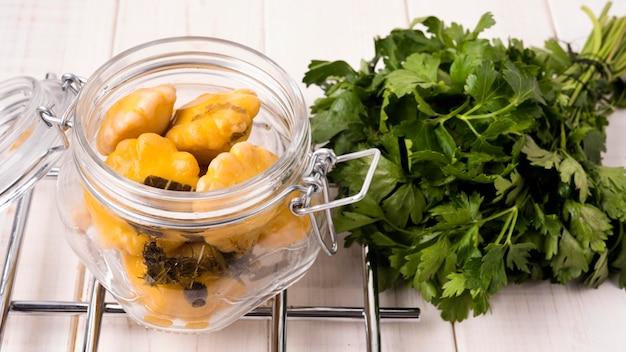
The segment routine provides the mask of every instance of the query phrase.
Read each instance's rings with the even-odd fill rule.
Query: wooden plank
[[[382,340],[385,348],[383,351],[432,351],[434,352],[457,351],[453,326],[441,319],[439,311],[431,304],[423,300],[419,294],[412,288],[405,287],[400,284],[391,290],[381,293],[380,298],[380,304],[384,307],[391,307],[395,306],[404,307],[419,307],[421,311],[421,316],[419,322],[404,321],[400,322],[385,322],[381,323]]]
[[[547,6],[544,0],[512,1],[483,0],[469,1],[452,1],[448,0],[438,1],[420,1],[414,0],[408,2],[409,16],[413,18],[435,15],[448,24],[454,22],[460,23],[467,29],[473,29],[482,15],[487,12],[491,12],[496,22],[495,26],[485,30],[483,37],[488,38],[499,38],[505,41],[509,38],[521,38],[526,45],[542,46],[546,38],[553,36],[553,31]]]
[[[373,37],[385,35],[394,28],[408,25],[406,11],[403,3],[399,1],[384,2],[372,0],[354,2],[348,1],[307,1],[267,0],[265,7],[265,34],[265,53],[285,69],[297,82],[301,82],[311,60],[343,60],[358,69],[361,59],[371,59],[374,54]],[[300,85],[308,105],[320,96],[320,90],[315,87],[307,88],[301,83]]]
[[[63,234],[63,226],[58,215],[53,197],[55,188],[54,180],[46,180],[40,182],[35,191],[31,204],[29,220],[24,234],[21,253],[12,294],[13,300],[50,300],[69,301],[74,300],[74,289],[76,285],[77,276],[78,260],[65,241]],[[31,350],[38,346],[65,346],[68,342],[71,330],[71,318],[66,316],[44,318],[33,316],[10,314],[7,323],[4,342],[12,351]],[[3,232],[2,241],[2,259],[4,264],[7,237]],[[10,216],[13,211],[7,211],[5,215]],[[40,334],[44,330],[49,332],[45,334]]]
[[[238,321],[218,332],[207,334],[177,334],[167,333],[145,329],[127,318],[114,316],[105,316],[105,322],[103,326],[98,352],[141,351],[161,352],[180,351],[204,351],[208,352],[239,351],[262,352],[268,351],[268,322],[260,320]]]
[[[74,292],[74,283],[77,277],[78,260],[67,243],[64,234],[65,228],[57,212],[57,206],[54,200],[56,185],[55,180],[47,179],[40,182],[37,186],[32,201],[29,219],[24,237],[23,247],[18,268],[14,294],[14,299],[25,300],[72,300]]]
[[[315,264],[302,280],[289,289],[288,305],[309,305],[359,307],[363,306],[363,288],[362,265],[363,261],[360,247],[341,248],[338,254],[332,257],[320,254]],[[398,287],[380,294],[380,307],[419,307],[422,312],[422,318],[418,321],[380,321],[382,351],[407,351],[412,346],[419,346],[419,351],[454,351],[453,337],[451,325],[441,320],[435,308],[422,300],[414,290]],[[366,347],[365,325],[363,320],[351,321],[305,321],[295,320],[288,323],[288,350],[299,351],[307,351],[311,345],[324,351],[364,351]]]
[[[161,1],[143,0],[135,1],[121,0],[119,4],[119,10],[116,25],[114,48],[116,53],[136,45],[163,38],[179,36],[201,36],[214,37],[234,41],[258,50],[262,50],[263,42],[262,2],[255,1],[237,0],[225,2],[217,1],[188,0],[180,1]]]
[[[115,8],[113,2],[92,2],[76,0],[50,1],[44,2],[30,0],[3,2],[0,14],[0,36],[3,42],[0,52],[2,59],[0,66],[0,80],[23,74],[39,78],[43,78],[49,71],[59,75],[66,72],[71,72],[87,77],[110,56],[111,48],[110,36],[114,22],[113,16]]]
[[[525,283],[519,286],[511,285],[505,288],[492,298],[492,312],[488,315],[477,317],[456,325],[459,351],[608,351],[620,349],[620,343],[615,339],[626,327],[626,297],[623,290],[618,289],[614,282],[607,282],[598,290],[590,289],[577,284],[563,286],[546,282]]]
[[[0,13],[0,37],[4,41],[0,51],[0,80],[26,74],[42,80],[49,71],[60,76],[67,71],[87,77],[111,55],[111,30],[115,3],[109,2],[92,3],[78,0],[46,1],[4,1]],[[46,299],[55,300],[72,300],[76,277],[77,259],[63,238],[63,227],[56,212],[56,204],[54,200],[55,186],[53,181],[48,180],[39,184],[36,188],[32,204],[31,216],[27,225],[13,295],[16,300]],[[39,350],[44,346],[55,346],[56,350],[64,349],[71,339],[72,321],[69,317],[42,317],[11,314],[8,319],[2,349],[13,351],[28,351]],[[2,257],[4,261],[6,236],[2,236]],[[9,222],[8,217],[1,221]]]

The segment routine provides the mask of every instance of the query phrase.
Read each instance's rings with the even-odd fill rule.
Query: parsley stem
[[[513,212],[510,212],[507,217],[504,224],[501,229],[501,230],[497,238],[495,239],[494,243],[499,245],[503,237],[504,233],[506,233],[508,228],[510,227],[510,224],[512,220],[513,214]]]
[[[472,120],[488,118],[492,118],[497,116],[508,112],[514,109],[518,105],[514,102],[511,102],[506,106],[498,110],[482,114],[472,115],[470,114],[479,109],[483,105],[478,104],[473,107],[469,110],[463,114],[457,115],[457,118],[465,122],[476,137],[480,139],[484,137],[475,129],[471,122]]]
[[[516,103],[515,101],[510,103],[506,106],[496,111],[493,111],[488,113],[473,115],[463,115],[464,118],[468,120],[472,120],[479,119],[496,117],[503,114],[507,113],[517,107],[517,101]],[[470,112],[472,112],[471,109]]]
[[[626,68],[626,50],[624,44],[624,36],[626,36],[626,18],[621,18],[617,19],[613,18],[609,19],[607,14],[610,3],[607,4],[599,17],[595,17],[588,7],[583,6],[582,9],[588,16],[592,22],[593,26],[592,32],[580,53],[580,57],[587,58],[590,62],[602,65],[599,69],[595,65],[591,64],[584,67],[584,71],[574,82],[574,90],[569,98],[568,105],[573,106],[588,82],[592,80],[597,73],[610,75],[621,76]],[[578,66],[574,65],[566,74],[577,71]]]
[[[510,246],[512,244],[511,241],[512,235],[514,231],[516,223],[517,223],[518,213],[519,213],[517,207],[514,207],[514,211],[511,213],[512,219],[509,225],[507,237],[504,243]]]
[[[412,237],[419,237],[424,232],[420,231],[412,231],[408,230],[405,228],[398,227],[395,223],[389,220],[385,217],[381,219],[390,227],[395,231],[396,231],[403,234],[408,235]]]
[[[440,117],[442,123],[450,119],[459,115],[461,111],[465,109],[471,102],[471,99],[468,97],[469,98],[465,99],[464,103],[459,106],[446,115]]]
[[[601,44],[602,40],[602,33],[601,26],[598,20],[588,7],[584,6],[583,5],[582,9],[588,16],[592,22],[593,25],[593,29],[588,41],[585,46],[585,49],[589,49],[592,54],[597,53],[600,49]],[[583,50],[583,55],[588,53],[584,50]]]
[[[475,129],[470,120],[469,120],[465,117],[467,116],[461,115],[457,117],[459,118],[459,119],[466,123],[469,128],[478,139],[482,138],[482,135]]]
[[[481,220],[480,223],[485,223],[503,217],[504,215],[508,215],[502,228],[498,236],[494,242],[495,243],[499,244],[503,237],[506,232],[507,234],[506,243],[509,244],[517,221],[518,211],[517,205],[500,212],[499,212]]]
[[[461,114],[461,116],[467,118],[468,116],[482,107],[482,104],[477,104],[475,105],[463,114]]]

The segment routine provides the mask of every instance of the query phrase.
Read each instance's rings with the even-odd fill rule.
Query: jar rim
[[[79,94],[74,120],[73,132],[75,137],[73,150],[87,155],[88,165],[84,165],[86,170],[94,168],[105,171],[97,174],[100,181],[114,185],[106,189],[118,189],[140,197],[158,198],[161,202],[184,203],[192,201],[204,201],[227,200],[237,198],[250,206],[269,194],[274,194],[284,181],[286,173],[294,168],[293,163],[305,164],[310,152],[310,129],[304,97],[296,82],[278,64],[261,52],[238,43],[219,38],[195,36],[180,36],[160,39],[141,44],[117,54],[95,71],[86,81]],[[128,179],[108,167],[100,155],[90,143],[84,121],[77,117],[76,111],[87,108],[94,104],[90,97],[100,97],[104,91],[115,89],[115,84],[124,84],[124,77],[114,82],[102,77],[117,75],[121,66],[145,65],[164,56],[185,55],[190,53],[204,57],[214,55],[226,58],[225,62],[235,60],[246,68],[255,68],[254,74],[265,75],[272,87],[282,89],[280,93],[290,100],[285,107],[292,114],[293,124],[290,129],[292,139],[278,160],[266,170],[252,178],[225,188],[200,192],[183,192],[159,189],[141,184]],[[131,74],[140,75],[139,70],[127,68]],[[101,185],[91,185],[97,188]]]

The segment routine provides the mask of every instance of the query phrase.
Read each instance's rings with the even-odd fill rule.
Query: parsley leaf
[[[580,201],[584,203],[589,195],[590,195],[590,191],[586,172],[580,163],[570,156],[568,155],[562,161],[559,165],[558,168],[562,182],[566,183],[570,183],[572,178],[576,187],[579,191],[579,195]]]
[[[470,74],[467,78],[465,89],[466,93],[473,97],[476,101],[476,105],[480,105],[494,98],[499,92],[493,88],[499,76],[493,65],[493,62],[485,60],[478,67],[475,73]]]
[[[325,93],[311,108],[312,140],[342,153],[378,147],[382,155],[366,198],[337,211],[333,218],[337,230],[349,232],[344,245],[367,243],[378,260],[381,289],[392,287],[394,280],[403,280],[439,309],[444,320],[458,321],[490,311],[489,299],[511,280],[547,279],[563,284],[576,280],[596,288],[616,270],[620,287],[626,287],[626,169],[601,165],[609,114],[624,105],[625,87],[620,77],[626,74],[626,44],[617,28],[626,28],[626,17],[609,17],[607,7],[600,18],[594,20],[594,34],[589,36],[582,53],[573,52],[555,40],[547,40],[544,48],[526,47],[520,39],[481,39],[482,32],[496,23],[490,13],[485,13],[470,31],[455,23],[448,25],[435,16],[416,18],[407,29],[398,28],[374,41],[374,57],[363,60],[358,70],[342,61],[313,60],[303,80],[306,85],[318,85]],[[337,188],[338,198],[357,192],[370,165],[365,160],[352,160],[336,166],[327,177]]]
[[[530,273],[529,263],[529,259],[531,255],[530,251],[537,248],[533,243],[524,242],[526,243],[516,243],[511,245],[508,250],[506,258],[506,264],[508,269],[515,270],[519,270],[523,272]]]

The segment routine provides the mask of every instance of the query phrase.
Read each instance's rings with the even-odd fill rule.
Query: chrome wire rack
[[[12,291],[15,278],[26,225],[29,215],[33,191],[28,191],[17,201],[7,244],[7,250],[0,285],[0,341],[3,341],[9,314],[46,315],[85,316],[84,334],[82,352],[97,352],[101,327],[106,316],[126,314],[116,302],[106,302],[106,290],[95,279],[91,279],[86,300],[68,301],[12,301]],[[286,289],[272,299],[271,305],[258,307],[245,315],[242,319],[270,319],[270,338],[269,345],[272,352],[286,352],[286,336],[287,322],[289,318],[313,319],[358,319],[364,321],[367,352],[381,351],[380,321],[388,319],[399,320],[420,320],[420,308],[388,308],[380,307],[376,285],[375,261],[371,258],[368,246],[362,246],[363,262],[363,285],[364,307],[288,306]],[[58,171],[54,169],[48,173],[47,177],[56,178]]]

